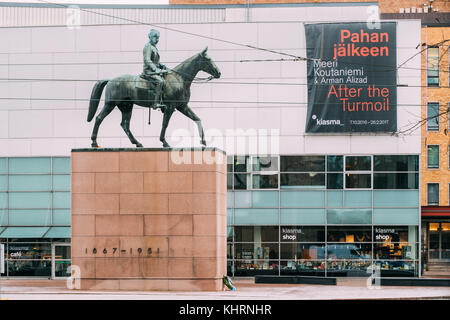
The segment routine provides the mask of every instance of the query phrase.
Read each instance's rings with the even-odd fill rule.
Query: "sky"
[[[49,3],[72,4],[121,4],[140,5],[169,4],[169,0],[46,0],[42,1],[36,0],[9,0],[7,1],[0,1],[1,2],[27,3]]]

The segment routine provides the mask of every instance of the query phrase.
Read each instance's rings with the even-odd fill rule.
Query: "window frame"
[[[438,119],[437,124],[437,129],[433,128],[430,128],[430,122],[431,120],[429,118],[430,109],[430,105],[437,105],[437,116],[438,114],[439,115],[440,109],[440,103],[438,102],[428,102],[427,105],[427,112],[426,119],[427,123],[426,127],[427,131],[438,132],[440,131],[440,121],[439,116],[437,118]]]
[[[426,70],[427,83],[427,87],[440,87],[440,51],[441,51],[439,46],[431,46],[427,48]],[[438,74],[437,78],[438,80],[437,84],[432,84],[430,85],[429,81],[428,81],[430,77],[429,74],[429,70],[431,70],[429,67],[429,49],[436,49],[438,50],[437,59],[437,68]],[[432,77],[435,78],[437,77]]]
[[[351,155],[344,155],[343,164],[343,189],[341,190],[372,190],[373,188],[373,155],[363,155],[353,154]],[[347,156],[348,157],[366,157],[369,156],[370,158],[370,169],[366,170],[347,170],[346,165]],[[347,175],[352,175],[350,174],[357,175],[361,175],[365,174],[366,175],[370,175],[370,187],[366,188],[367,187],[361,188],[348,188],[347,185],[347,178],[346,180]]]
[[[427,205],[430,206],[439,206],[440,202],[440,184],[438,183],[427,183]],[[437,185],[437,203],[438,204],[434,203],[431,204],[429,200],[429,189],[430,185]]]
[[[427,145],[427,169],[439,169],[440,167],[440,145],[436,144],[429,144],[431,145]],[[430,166],[430,163],[429,158],[430,160],[429,153],[429,147],[437,147],[437,166]]]

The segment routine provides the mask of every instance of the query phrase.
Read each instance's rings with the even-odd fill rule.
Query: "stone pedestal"
[[[226,155],[221,151],[213,148],[199,149],[144,149],[72,149],[72,265],[80,267],[81,289],[104,290],[142,290],[213,291],[222,290],[222,276],[226,274]]]

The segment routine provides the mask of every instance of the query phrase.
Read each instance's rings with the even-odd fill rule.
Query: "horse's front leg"
[[[199,135],[201,139],[200,143],[205,146],[206,146],[206,143],[204,135],[204,131],[202,126],[201,119],[193,112],[191,108],[189,108],[187,104],[183,107],[178,109],[178,110],[189,118],[193,120],[196,124],[198,129]]]
[[[166,148],[170,148],[170,146],[165,139],[166,130],[168,126],[170,119],[174,111],[174,109],[166,107],[164,113],[162,127],[160,135],[160,140],[163,144],[163,147]]]

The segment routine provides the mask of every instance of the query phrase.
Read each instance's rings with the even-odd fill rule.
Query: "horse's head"
[[[209,74],[215,78],[220,78],[221,74],[220,70],[217,66],[207,54],[208,47],[207,47],[199,54],[200,60],[200,70],[205,72]]]

